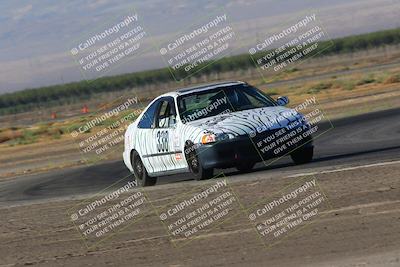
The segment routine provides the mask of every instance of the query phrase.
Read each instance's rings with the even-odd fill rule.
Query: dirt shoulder
[[[184,239],[171,238],[153,210],[145,215],[141,220],[126,227],[104,242],[87,248],[66,212],[82,201],[63,201],[15,207],[1,208],[0,213],[2,220],[0,227],[0,265],[11,266],[29,265],[52,266],[84,266],[88,265],[105,266],[231,266],[355,266],[358,264],[364,266],[395,266],[399,264],[400,246],[400,164],[394,164],[387,166],[377,166],[361,169],[327,173],[315,177],[330,203],[330,208],[323,211],[302,229],[293,233],[270,248],[266,248],[250,222],[245,212],[241,212],[209,231],[198,231],[195,239],[186,244]],[[263,178],[261,173],[247,174],[248,180],[229,183],[242,205],[246,208],[266,197],[278,192],[301,177],[293,178],[283,177]],[[206,186],[222,180],[217,179],[184,187],[173,185],[151,188],[146,193],[155,209],[159,209],[177,197],[191,191],[196,185]]]

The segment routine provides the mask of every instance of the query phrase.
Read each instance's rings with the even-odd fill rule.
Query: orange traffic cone
[[[87,106],[88,105],[84,105],[81,110],[82,114],[83,112],[84,114],[89,112],[89,110]]]

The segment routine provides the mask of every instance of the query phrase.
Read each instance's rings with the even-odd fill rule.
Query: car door
[[[176,128],[176,111],[173,97],[165,97],[160,99],[161,101],[158,110],[156,113],[154,126],[153,139],[156,143],[156,152],[153,159],[156,166],[157,172],[173,173],[178,172],[183,168],[185,168],[182,155],[182,151],[179,151],[179,146],[176,145],[178,138]]]
[[[134,147],[141,157],[144,165],[149,174],[152,174],[158,171],[159,167],[154,161],[154,156],[157,151],[157,144],[153,137],[154,131],[156,113],[158,112],[161,101],[162,100],[158,99],[151,104],[147,109],[141,118],[136,129],[134,137],[135,141],[135,145]]]

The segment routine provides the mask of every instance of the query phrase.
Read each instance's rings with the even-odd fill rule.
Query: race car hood
[[[193,121],[187,123],[188,126],[194,127],[214,134],[223,133],[228,134],[232,137],[247,134],[264,132],[265,131],[277,129],[285,127],[292,122],[297,121],[301,121],[303,124],[303,116],[294,110],[279,106],[272,107],[269,107],[246,110],[222,114]]]

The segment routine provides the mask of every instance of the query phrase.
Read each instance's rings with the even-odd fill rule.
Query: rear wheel
[[[313,152],[314,148],[312,147],[303,147],[301,148],[300,148],[291,153],[291,157],[295,164],[303,164],[311,162],[313,158]]]
[[[185,154],[187,162],[188,165],[190,170],[193,174],[196,180],[203,180],[212,178],[213,174],[213,169],[211,168],[207,169],[203,167],[199,159],[197,152],[193,143],[187,142],[187,143],[185,147]]]
[[[151,186],[155,185],[157,181],[157,177],[150,177],[144,165],[143,164],[141,159],[139,155],[135,150],[134,152],[132,152],[131,162],[132,162],[133,173],[135,177],[137,184],[137,186],[142,187],[147,186]]]

